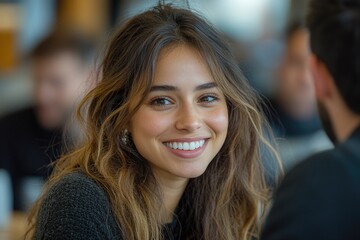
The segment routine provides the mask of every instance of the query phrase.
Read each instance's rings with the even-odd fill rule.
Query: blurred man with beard
[[[34,82],[34,106],[12,114],[0,120],[0,168],[6,169],[10,174],[12,181],[14,196],[14,209],[19,210],[26,210],[30,203],[29,195],[36,195],[31,189],[31,185],[35,185],[28,179],[46,178],[51,171],[49,164],[61,155],[65,143],[62,139],[63,131],[68,118],[73,114],[74,107],[91,85],[91,72],[94,49],[94,42],[82,36],[71,34],[53,33],[38,44],[31,54],[31,61],[32,78]]]
[[[310,33],[310,42],[312,53],[311,66],[320,115],[324,128],[335,145],[334,149],[312,156],[290,171],[275,194],[273,206],[266,222],[261,239],[268,240],[307,240],[311,239],[342,240],[360,239],[360,141],[360,0],[311,0],[308,17],[308,26]]]

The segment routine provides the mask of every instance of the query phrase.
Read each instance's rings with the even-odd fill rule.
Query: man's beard
[[[319,115],[323,128],[325,131],[327,135],[334,145],[338,143],[338,139],[337,138],[329,115],[328,112],[325,107],[322,103],[318,102],[317,104]]]

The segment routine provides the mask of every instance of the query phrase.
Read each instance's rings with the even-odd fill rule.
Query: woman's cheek
[[[227,133],[228,125],[228,113],[227,108],[220,107],[215,109],[208,114],[207,115],[206,120],[207,124],[215,133],[219,134],[224,133],[226,134]]]
[[[165,130],[166,130],[170,123],[171,123],[171,119],[169,118],[168,114],[162,114],[157,111],[155,111],[151,109],[139,109],[139,111],[134,117],[132,122],[132,126],[136,126],[136,129],[132,129],[134,130],[132,131],[145,133],[146,135],[155,137],[160,134]]]

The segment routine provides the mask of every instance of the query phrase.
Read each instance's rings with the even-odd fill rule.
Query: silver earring
[[[121,140],[123,143],[123,144],[127,145],[129,141],[129,133],[127,129],[124,129],[122,132]]]

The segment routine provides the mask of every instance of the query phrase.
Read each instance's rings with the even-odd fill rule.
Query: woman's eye
[[[169,99],[162,97],[161,98],[157,98],[152,100],[150,103],[151,105],[158,106],[164,106],[171,105],[172,103]]]
[[[207,103],[212,103],[218,100],[218,98],[214,96],[210,95],[205,95],[207,96],[204,96],[200,98],[200,102]]]

